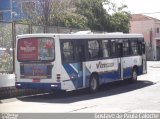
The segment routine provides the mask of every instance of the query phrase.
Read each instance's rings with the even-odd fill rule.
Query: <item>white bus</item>
[[[146,64],[146,59],[145,44],[143,36],[140,34],[134,34],[112,33],[107,33],[105,34],[34,34],[18,35],[16,42],[15,70],[16,78],[16,87],[21,89],[31,89],[33,88],[38,89],[42,89],[61,90],[70,91],[85,88],[89,88],[93,92],[97,91],[99,86],[102,84],[115,81],[128,79],[131,81],[137,81],[137,76],[147,73]]]

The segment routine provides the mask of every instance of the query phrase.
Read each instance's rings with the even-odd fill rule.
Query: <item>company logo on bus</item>
[[[102,63],[100,60],[99,63],[96,64],[98,70],[100,68],[106,68],[115,66],[114,65],[114,63]]]
[[[32,42],[30,42],[24,41],[24,46],[20,46],[20,50],[24,52],[32,52],[36,50],[36,47],[32,46]]]

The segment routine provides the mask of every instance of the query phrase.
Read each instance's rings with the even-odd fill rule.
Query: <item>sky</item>
[[[124,4],[128,6],[128,10],[132,13],[131,14],[148,13],[153,13],[151,14],[143,14],[146,15],[159,19],[160,19],[160,4],[160,0],[111,0],[114,4],[115,2],[117,6],[121,6],[121,4]],[[155,13],[158,12],[159,12],[159,13]]]

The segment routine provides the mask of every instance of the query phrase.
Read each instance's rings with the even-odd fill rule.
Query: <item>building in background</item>
[[[153,18],[145,15],[139,14],[134,14],[133,13],[132,18],[130,22],[131,27],[130,28],[130,33],[139,33],[143,34],[146,42],[147,50],[147,59],[150,60],[160,60],[160,20],[158,19]]]

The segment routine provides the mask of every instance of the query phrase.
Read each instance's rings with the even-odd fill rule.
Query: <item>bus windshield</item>
[[[19,61],[53,61],[54,59],[55,48],[54,47],[54,40],[53,38],[49,38],[40,37],[36,38],[23,38],[18,40],[17,57]]]

